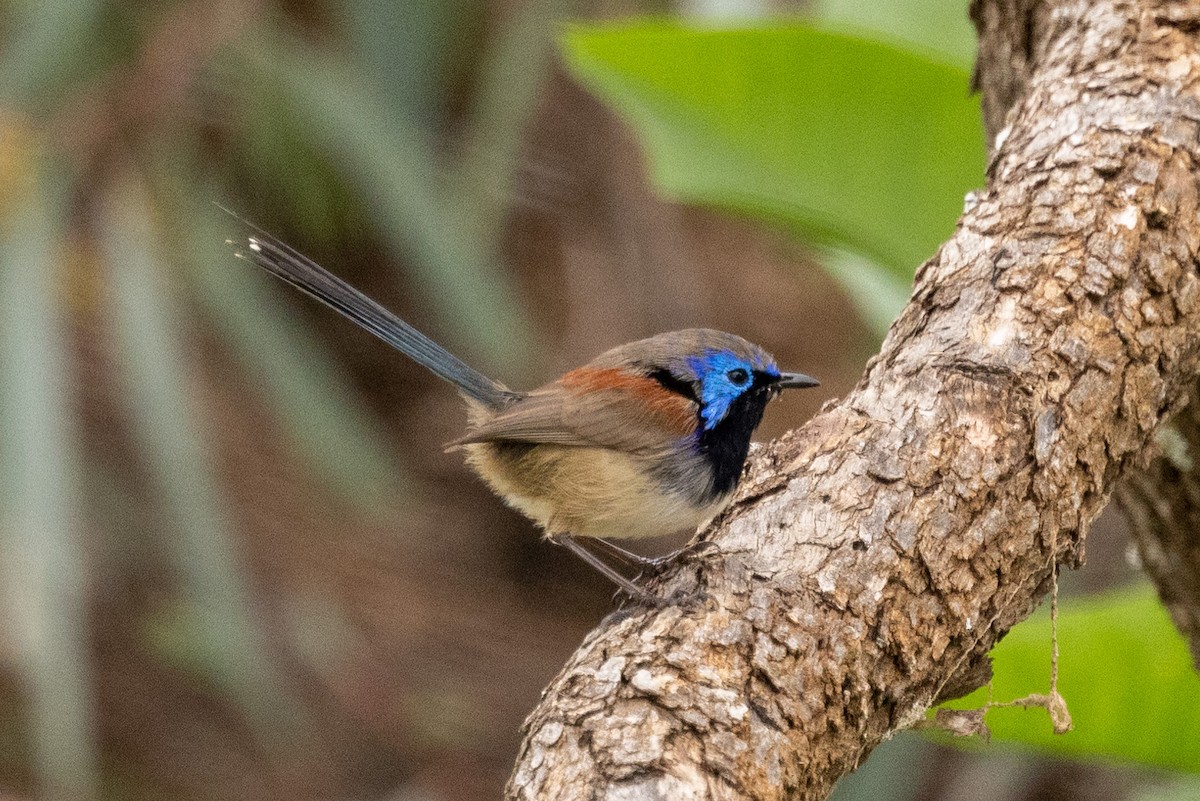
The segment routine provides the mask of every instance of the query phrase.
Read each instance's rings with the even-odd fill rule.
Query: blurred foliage
[[[576,73],[640,132],[649,153],[655,182],[673,198],[749,212],[833,247],[825,266],[858,304],[865,319],[885,328],[907,296],[913,270],[950,234],[966,193],[983,182],[984,149],[977,104],[967,98],[967,71],[935,62],[919,52],[844,33],[791,24],[715,30],[657,21],[572,28],[563,44]],[[1200,736],[1200,684],[1181,638],[1167,620],[1161,605],[1143,595],[1121,595],[1082,604],[1061,619],[1063,651],[1077,661],[1061,683],[1082,734],[1054,737],[1043,712],[1006,715],[996,710],[995,737],[1075,756],[1110,757],[1179,769],[1200,770],[1195,743]],[[1043,626],[1025,622],[998,647],[996,690],[1001,698],[1037,692],[1046,682],[1049,635]]]
[[[187,391],[189,381],[183,336],[172,321],[181,319],[176,288],[168,283],[168,274],[160,268],[153,211],[145,187],[128,175],[111,187],[102,210],[100,256],[105,260],[111,293],[116,344],[131,424],[171,529],[164,534],[187,595],[176,622],[180,630],[173,641],[182,647],[166,656],[200,653],[208,658],[189,660],[198,673],[224,687],[259,724],[278,721],[287,704],[254,620],[245,611],[252,608],[227,512],[204,433],[205,427]]]
[[[77,537],[81,514],[80,447],[76,420],[71,412],[68,320],[61,302],[61,272],[56,267],[67,254],[60,235],[67,217],[65,186],[61,172],[45,164],[36,152],[7,153],[29,171],[11,176],[0,227],[0,418],[0,560],[6,630],[12,634],[15,664],[29,696],[32,759],[48,793],[67,798],[91,795],[96,785],[97,758],[93,750],[93,710],[88,677],[84,603],[86,587],[83,550]],[[11,131],[7,140],[10,149],[32,144]]]
[[[572,5],[571,0],[532,0],[504,18],[481,58],[471,55],[468,33],[482,40],[481,5],[474,0],[416,1],[349,0],[331,7],[335,46],[316,46],[306,38],[313,24],[266,4],[230,2],[134,5],[87,0],[13,2],[4,5],[0,92],[0,305],[4,345],[0,367],[0,416],[6,618],[15,621],[11,646],[29,699],[30,747],[38,785],[47,797],[94,798],[100,794],[85,624],[89,567],[82,531],[100,525],[115,552],[167,552],[181,594],[141,626],[148,646],[242,708],[262,733],[299,720],[274,664],[235,538],[204,409],[190,391],[191,334],[182,325],[193,306],[206,313],[224,347],[317,477],[363,515],[403,488],[403,475],[374,419],[329,351],[284,308],[264,278],[235,263],[223,242],[238,226],[211,204],[265,208],[271,225],[331,243],[344,239],[345,219],[364,220],[349,233],[382,242],[413,277],[407,280],[444,319],[473,321],[439,333],[488,366],[528,364],[532,336],[508,276],[495,262],[518,149],[553,48],[553,31]],[[133,502],[112,474],[117,453],[89,449],[74,411],[82,379],[76,374],[70,319],[80,306],[110,322],[124,420],[163,524],[136,525],[112,505]],[[458,149],[438,149],[449,121],[444,99],[470,53],[475,79]]]
[[[1173,778],[1152,783],[1135,791],[1130,797],[1130,801],[1197,801],[1200,797],[1200,781],[1193,777]]]
[[[239,399],[251,398],[313,477],[363,519],[403,505],[412,483],[348,370],[267,278],[233,261],[223,241],[238,229],[214,200],[318,251],[389,264],[396,289],[441,325],[430,333],[516,383],[542,366],[526,311],[499,256],[526,134],[570,0],[405,0],[276,3],[235,0],[146,4],[82,0],[6,0],[0,19],[0,570],[6,621],[0,656],[18,679],[20,732],[0,730],[0,768],[24,776],[47,798],[122,797],[133,781],[99,749],[104,721],[94,677],[100,659],[121,660],[101,648],[88,597],[136,588],[150,597],[134,627],[140,646],[211,698],[242,711],[256,753],[268,754],[314,725],[286,677],[283,637],[331,683],[362,632],[315,589],[279,604],[303,607],[303,636],[278,630],[247,566],[218,433],[223,422],[205,373],[232,369]],[[966,97],[963,2],[819,0],[813,7],[825,19],[872,32],[868,37],[766,23],[751,30],[699,31],[665,23],[569,30],[564,45],[578,74],[645,134],[656,180],[676,198],[750,213],[821,241],[826,265],[880,334],[907,294],[912,268],[950,232],[965,190],[981,182],[982,147],[974,103]],[[409,693],[400,705],[429,710],[405,719],[449,749],[481,722],[448,679]],[[1031,655],[1015,658],[1008,676],[1026,693],[1048,660]],[[521,659],[526,634],[516,628],[497,637],[497,659]],[[1088,662],[1116,677],[1129,675],[1099,646]],[[750,5],[712,2],[691,4],[734,15]],[[870,764],[900,772],[913,762],[902,757]],[[1133,616],[1133,630],[1155,631],[1160,622]],[[1140,615],[1144,600],[1117,612]]]

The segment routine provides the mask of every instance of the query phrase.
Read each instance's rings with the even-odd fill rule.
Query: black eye
[[[744,369],[738,367],[727,372],[727,377],[733,385],[741,386],[745,385],[749,379],[749,373]]]

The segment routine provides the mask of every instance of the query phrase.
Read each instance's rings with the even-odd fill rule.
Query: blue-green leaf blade
[[[30,157],[27,186],[13,188],[12,215],[0,220],[0,421],[0,564],[6,623],[17,657],[17,666],[28,694],[30,735],[34,768],[46,797],[90,799],[100,794],[86,618],[88,563],[83,544],[79,439],[75,409],[69,326],[66,309],[64,250],[68,197],[67,181]]]

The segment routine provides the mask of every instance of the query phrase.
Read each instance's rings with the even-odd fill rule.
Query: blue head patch
[[[689,357],[687,363],[700,383],[701,415],[704,421],[704,430],[710,430],[724,419],[734,401],[754,385],[756,371],[775,377],[779,376],[778,368],[764,357],[756,354],[750,359],[727,350],[711,350],[699,355]]]

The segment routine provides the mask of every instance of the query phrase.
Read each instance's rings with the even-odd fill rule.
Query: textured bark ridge
[[[986,677],[986,654],[999,636],[1030,613],[1046,591],[1054,560],[1080,561],[1084,534],[1123,474],[1147,460],[1156,427],[1184,404],[1196,370],[1200,312],[1198,194],[1200,10],[1193,2],[978,2],[973,10],[982,37],[979,80],[995,139],[986,188],[970,198],[955,235],[919,270],[912,298],[854,392],[755,457],[736,504],[707,534],[714,546],[680,562],[659,580],[658,592],[694,599],[610,616],[578,649],[534,710],[507,794],[512,799],[817,799],[891,733],[919,721],[936,699],[968,690]]]

